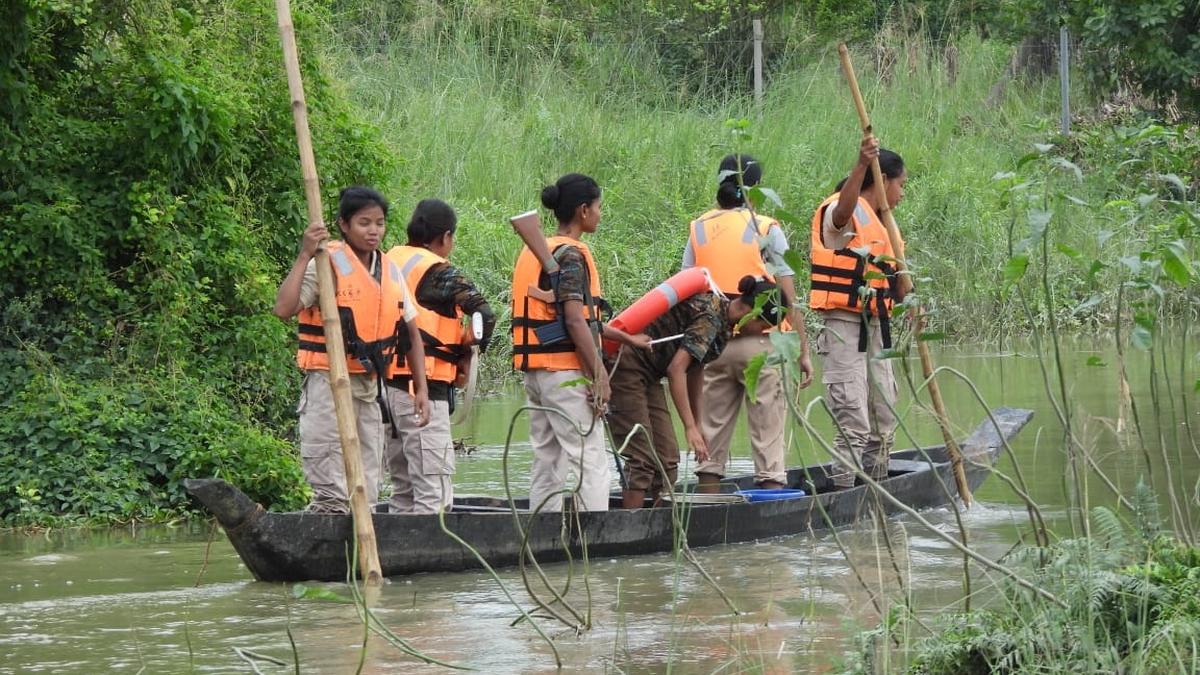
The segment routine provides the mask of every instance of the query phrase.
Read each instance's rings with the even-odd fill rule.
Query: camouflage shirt
[[[585,291],[589,288],[588,267],[585,257],[579,248],[569,245],[563,245],[556,249],[553,254],[559,265],[561,274],[559,284],[558,298],[562,302],[573,300],[583,302],[585,298]]]
[[[668,367],[678,350],[683,349],[695,359],[692,367],[713,361],[720,355],[731,336],[732,330],[727,317],[729,301],[721,298],[708,291],[693,296],[681,302],[648,326],[643,332],[654,339],[683,334],[683,338],[654,345],[648,350],[626,348],[622,359],[629,359],[651,375],[660,378],[666,376]]]
[[[452,264],[436,264],[427,271],[415,289],[418,304],[444,316],[451,317],[456,316],[456,308],[461,308],[463,313],[468,316],[476,312],[481,313],[483,320],[483,336],[479,343],[481,352],[485,350],[491,338],[496,322],[496,317],[485,298],[464,273]]]

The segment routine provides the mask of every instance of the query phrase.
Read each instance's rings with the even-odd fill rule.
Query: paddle
[[[916,307],[912,313],[919,356],[937,421],[943,437],[959,493],[965,505],[970,506],[972,498],[965,475],[962,454],[952,434],[938,384],[934,377],[934,368],[928,345],[920,339],[924,321],[923,311]],[[896,259],[895,264],[898,274],[898,282],[903,296],[907,295],[913,288],[911,277],[906,270],[904,244],[886,198],[882,198],[878,209],[887,231]],[[857,81],[846,44],[841,43],[838,47],[842,68],[848,81],[864,135],[872,136],[872,126]],[[871,167],[875,185],[882,191],[885,184],[877,157]]]
[[[327,249],[323,243],[316,253],[315,264],[318,276],[319,302],[330,369],[330,379],[340,439],[347,486],[358,549],[358,559],[361,576],[368,586],[377,586],[383,582],[370,507],[367,500],[360,457],[360,449],[343,338],[334,288],[335,281]],[[289,0],[275,0],[299,152],[309,223],[323,222],[319,185],[307,117],[307,111],[290,9]]]

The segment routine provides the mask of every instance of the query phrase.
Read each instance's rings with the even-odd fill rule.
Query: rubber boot
[[[623,491],[623,501],[622,508],[627,509],[634,509],[643,508],[645,499],[645,490],[638,490],[628,489]]]
[[[785,487],[783,483],[776,481],[768,480],[760,483],[759,486],[760,489],[771,490],[781,489]]]
[[[698,480],[696,492],[703,494],[717,494],[721,492],[720,483],[720,477],[715,474],[701,472],[697,474]]]

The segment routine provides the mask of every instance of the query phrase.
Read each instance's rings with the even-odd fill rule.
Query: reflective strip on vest
[[[461,354],[462,329],[460,308],[456,307],[456,317],[447,317],[422,305],[417,298],[417,290],[429,270],[437,264],[446,263],[445,259],[422,247],[397,246],[388,251],[387,257],[405,281],[418,311],[417,323],[425,354],[425,371],[427,380],[434,382],[452,383],[457,375],[457,364]],[[411,369],[406,360],[406,355],[398,354],[389,371],[389,376],[411,376]]]
[[[404,295],[398,272],[384,275],[377,282],[370,272],[342,241],[327,243],[327,249],[333,268],[339,314],[347,353],[347,365],[350,373],[368,373],[377,369],[376,363],[385,366],[384,359],[389,359],[398,342],[402,340],[403,316],[401,305]],[[324,325],[318,304],[301,311],[299,315],[297,363],[304,370],[329,370]]]
[[[693,223],[691,243],[695,266],[708,268],[716,286],[727,295],[736,294],[739,280],[748,275],[774,281],[765,264],[760,238],[768,236],[771,227],[779,225],[776,220],[760,215],[754,215],[746,208],[731,209],[715,209],[704,214]]]
[[[852,215],[853,237],[844,248],[834,250],[826,247],[823,240],[824,218],[827,209],[836,205],[840,195],[835,193],[824,201],[815,212],[812,223],[810,292],[808,305],[815,310],[829,310],[838,309],[875,314],[891,310],[892,301],[888,279],[866,278],[867,269],[895,277],[892,266],[878,259],[882,257],[894,258],[890,240],[884,227],[871,207],[860,197]],[[863,288],[868,288],[868,302],[863,302]]]

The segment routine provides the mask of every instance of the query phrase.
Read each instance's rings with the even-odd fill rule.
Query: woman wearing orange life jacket
[[[485,350],[495,325],[495,316],[487,302],[468,277],[447,260],[454,248],[457,218],[453,209],[440,199],[425,199],[418,203],[407,227],[408,241],[406,245],[393,247],[386,255],[397,266],[416,299],[419,313],[417,320],[425,353],[424,367],[428,383],[430,406],[429,425],[418,427],[408,414],[414,406],[411,391],[412,371],[406,359],[395,359],[388,381],[388,396],[399,423],[398,434],[387,439],[386,460],[393,487],[389,510],[396,512],[432,513],[449,508],[453,502],[454,450],[450,424],[455,384],[459,374],[467,371],[472,354],[468,348],[473,340],[464,334],[462,317],[480,313],[483,332],[479,341],[480,351]]]
[[[513,367],[524,371],[528,405],[559,409],[563,415],[535,409],[530,411],[530,441],[533,453],[529,508],[560,512],[564,506],[558,494],[566,488],[575,491],[575,505],[578,510],[603,511],[609,507],[610,472],[601,419],[611,391],[595,340],[599,334],[632,346],[648,347],[649,338],[603,327],[601,312],[608,304],[603,300],[599,275],[590,249],[580,236],[597,231],[600,219],[601,189],[591,177],[575,173],[562,176],[556,183],[541,190],[542,205],[553,211],[558,222],[557,233],[546,241],[561,270],[551,279],[527,246],[520,252],[514,271],[512,291]],[[576,481],[566,486],[567,473],[574,472]],[[591,381],[590,386],[575,383],[583,378]]]
[[[383,378],[396,351],[406,351],[410,359],[423,363],[424,355],[416,325],[417,311],[398,268],[377,249],[386,231],[387,202],[377,191],[363,187],[349,187],[340,192],[338,225],[344,240],[327,244],[333,269],[352,394],[366,491],[372,505],[378,494],[384,415],[388,408],[383,393]],[[297,362],[305,374],[298,408],[301,453],[304,473],[315,494],[308,510],[323,513],[348,513],[348,503],[341,446],[328,373],[329,365],[318,299],[315,253],[329,233],[322,223],[313,223],[304,232],[298,257],[278,291],[273,313],[284,321],[300,314]],[[429,419],[424,369],[414,375],[416,421],[421,426]]]
[[[811,383],[812,369],[802,314],[797,306],[793,271],[782,258],[789,247],[779,222],[748,209],[738,181],[740,174],[742,186],[755,186],[762,178],[762,166],[749,155],[728,155],[720,163],[716,207],[692,222],[682,267],[707,267],[721,292],[731,297],[737,294],[739,282],[745,275],[776,283],[792,329],[796,331],[801,346],[800,369],[802,373],[801,389]],[[767,333],[744,332],[731,339],[721,356],[705,367],[703,435],[708,444],[709,458],[696,468],[701,492],[717,492],[727,464],[737,416],[745,399],[756,482],[764,488],[779,488],[786,483],[784,432],[787,408],[778,369],[762,368],[756,387],[756,401],[751,403],[744,375],[747,364],[755,357],[772,349]]]
[[[893,301],[901,300],[894,270],[887,260],[894,257],[891,242],[877,212],[886,199],[890,209],[902,202],[907,175],[902,158],[896,153],[879,148],[878,141],[871,137],[863,139],[857,163],[835,192],[818,207],[812,221],[812,264],[810,306],[822,318],[823,326],[815,344],[823,362],[822,378],[838,429],[833,445],[839,456],[855,462],[874,479],[886,477],[889,451],[896,423],[894,414],[897,386],[890,360],[870,358],[891,346],[890,313]],[[831,477],[837,488],[853,487],[855,476],[852,468],[836,461],[837,470]],[[872,160],[878,157],[885,185],[876,185],[870,168]]]

